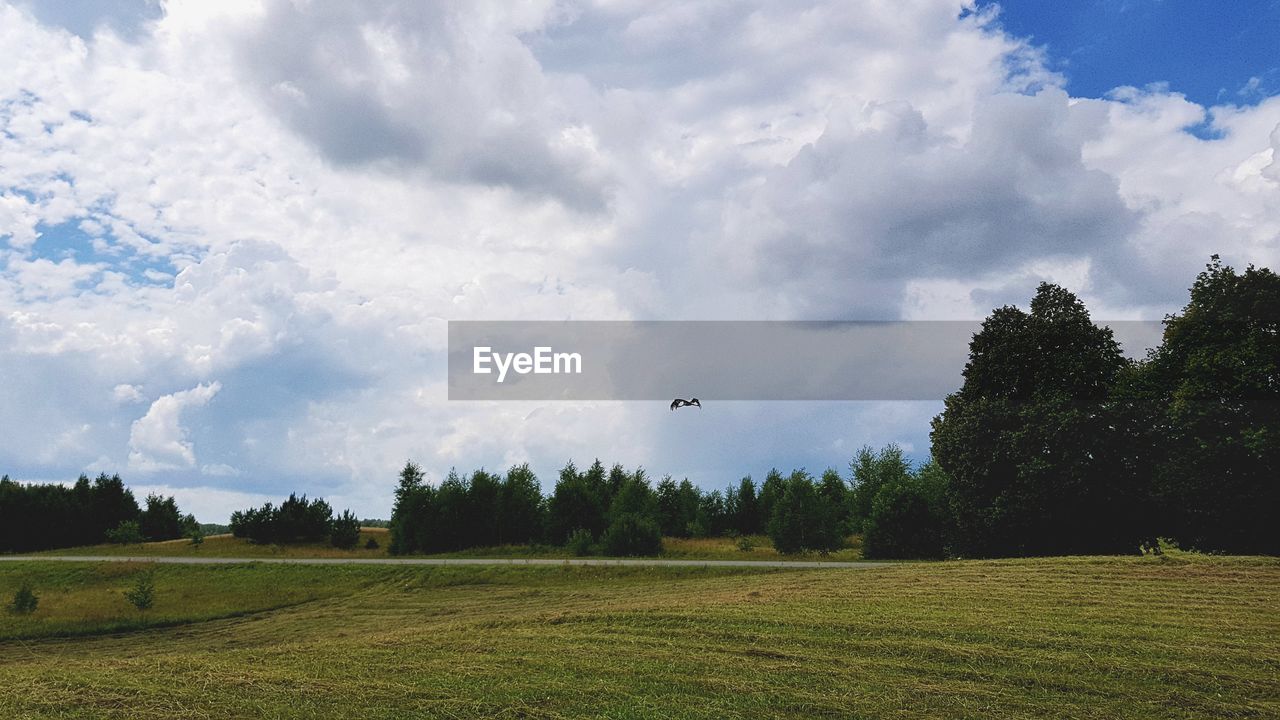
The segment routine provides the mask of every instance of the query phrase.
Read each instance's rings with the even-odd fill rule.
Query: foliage
[[[1177,540],[1181,546],[1216,552],[1280,554],[1280,535],[1274,528],[1280,509],[1280,276],[1269,270],[1250,267],[1240,274],[1214,257],[1192,286],[1190,300],[1181,314],[1167,318],[1162,345],[1122,384],[1120,404],[1129,410],[1130,447],[1137,449],[1125,466],[1137,472],[1137,484],[1149,484],[1154,500],[1154,530]]]
[[[425,484],[425,476],[420,467],[409,460],[401,471],[397,488],[394,495],[395,499],[389,524],[391,539],[389,550],[393,555],[407,554],[418,551],[426,545],[426,529],[434,510],[433,506],[434,494],[433,489]]]
[[[499,492],[498,518],[496,544],[523,544],[532,542],[542,537],[544,530],[543,525],[544,505],[540,486],[536,476],[526,463],[508,469]]]
[[[916,472],[883,485],[873,500],[870,514],[863,525],[864,540],[863,551],[865,557],[887,559],[916,558],[940,558],[945,556],[951,516],[947,504],[947,478],[940,466],[930,460]]]
[[[853,488],[848,494],[849,509],[848,530],[852,532],[861,532],[865,521],[871,514],[873,501],[882,487],[903,482],[909,477],[910,466],[901,448],[895,444],[890,444],[878,451],[868,446],[862,446],[850,466],[853,482]]]
[[[754,483],[749,474],[740,480],[736,489],[731,489],[728,496],[733,498],[732,508],[727,510],[730,517],[730,523],[733,530],[742,535],[761,534],[764,529]]]
[[[615,517],[605,533],[602,541],[604,554],[614,556],[648,556],[657,555],[662,552],[662,533],[656,521],[652,518],[633,512],[626,512]]]
[[[149,572],[138,573],[133,586],[123,593],[126,600],[139,611],[145,611],[153,607],[155,596],[155,586],[153,573]]]
[[[657,515],[658,499],[654,491],[650,486],[643,470],[637,469],[634,474],[626,474],[621,480],[610,507],[609,516],[611,523],[622,515],[633,514],[649,518],[653,518]]]
[[[24,582],[15,593],[8,607],[9,611],[15,614],[24,615],[33,613],[38,607],[39,598],[29,583]]]
[[[566,548],[575,556],[585,556],[593,554],[595,548],[594,543],[594,537],[589,530],[581,528],[570,533],[565,544]]]
[[[260,544],[323,541],[329,537],[333,526],[333,515],[331,507],[322,499],[308,500],[305,494],[300,497],[293,493],[278,508],[267,502],[262,507],[233,512],[230,521],[232,534]]]
[[[273,541],[285,543],[290,542],[316,542],[324,540],[330,533],[332,528],[333,512],[328,503],[320,498],[308,501],[306,494],[299,497],[291,493],[288,499],[280,505],[274,518]]]
[[[194,524],[188,529],[188,534],[191,544],[198,547],[204,544],[205,537],[205,533],[203,528],[198,524]]]
[[[348,510],[344,510],[340,516],[333,519],[330,534],[330,544],[334,547],[344,549],[351,549],[357,546],[361,529],[359,519]]]
[[[277,512],[272,503],[267,503],[259,508],[251,508],[241,511],[234,511],[230,517],[230,528],[233,535],[239,538],[245,538],[255,543],[262,544],[273,542],[275,537],[275,520]]]
[[[594,536],[602,533],[606,525],[606,508],[601,491],[604,482],[597,486],[587,474],[579,473],[570,461],[562,470],[552,495],[548,502],[546,539],[553,544],[562,544],[573,531],[581,528],[590,531]]]
[[[786,485],[786,481],[778,470],[775,468],[770,470],[760,488],[757,498],[757,503],[759,522],[759,530],[768,532],[768,527],[774,515],[775,505],[781,496]]]
[[[181,514],[173,497],[164,497],[150,493],[145,500],[145,507],[140,514],[139,523],[142,536],[149,541],[163,541],[182,537],[188,522]]]
[[[810,475],[802,469],[792,473],[783,486],[781,494],[775,503],[768,529],[769,535],[778,551],[786,555],[809,550],[825,552],[839,548],[842,539],[838,530],[835,509],[828,506],[819,494]]]
[[[369,537],[364,545],[365,549],[370,550],[376,550],[380,548],[378,541],[374,537]]]
[[[1141,498],[1115,469],[1114,437],[1106,404],[1110,389],[1126,363],[1109,328],[1095,326],[1083,304],[1072,293],[1046,282],[1039,287],[1029,313],[1008,305],[993,312],[973,339],[961,389],[946,399],[944,412],[933,420],[932,440],[935,457],[950,479],[949,501],[956,521],[955,546],[959,554],[976,556],[1038,555],[1129,551],[1137,547],[1141,533],[1130,520]]]
[[[143,542],[144,538],[141,531],[139,522],[135,520],[128,520],[120,523],[114,528],[106,532],[106,540],[109,542],[122,545],[129,544],[138,544]]]
[[[821,501],[827,505],[832,520],[835,524],[835,532],[842,537],[850,533],[852,524],[851,517],[850,488],[835,468],[828,468],[823,473],[816,487]]]
[[[6,476],[0,477],[0,552],[19,552],[104,543],[108,531],[118,527],[121,522],[139,519],[140,511],[132,493],[126,488],[118,475],[108,476],[101,473],[94,481],[83,475],[70,487],[60,484],[34,484],[13,482]]]

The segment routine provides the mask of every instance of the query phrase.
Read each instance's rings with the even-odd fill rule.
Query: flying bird
[[[693,398],[689,400],[685,400],[680,398],[676,398],[671,402],[670,409],[673,411],[678,408],[690,406],[701,407],[700,401],[696,398]]]

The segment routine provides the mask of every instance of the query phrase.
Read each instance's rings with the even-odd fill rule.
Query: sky
[[[1074,2],[1053,2],[1049,0],[1011,0],[1000,4],[999,26],[1012,35],[1028,39],[1048,52],[1048,65],[1064,74],[1066,90],[1076,97],[1105,97],[1114,87],[1162,85],[1205,107],[1222,104],[1253,104],[1280,91],[1280,44],[1274,40],[1280,31],[1280,3],[1275,0],[1238,0],[1228,3],[1199,0],[1081,0]],[[981,7],[998,4],[983,1]]]
[[[1203,3],[1169,0],[1064,3],[922,0],[487,2],[116,1],[0,4],[0,229],[0,472],[25,481],[72,481],[79,473],[119,472],[137,492],[163,491],[205,521],[223,521],[231,510],[305,491],[365,517],[388,517],[397,471],[411,458],[436,482],[449,471],[530,463],[548,489],[565,460],[619,462],[716,488],[772,468],[845,468],[858,447],[897,442],[922,461],[938,402],[705,403],[702,411],[670,413],[665,403],[448,402],[445,381],[447,320],[981,319],[995,306],[1026,303],[1042,280],[1076,291],[1099,319],[1157,319],[1180,308],[1195,274],[1214,252],[1233,265],[1280,266],[1280,13],[1275,2]]]

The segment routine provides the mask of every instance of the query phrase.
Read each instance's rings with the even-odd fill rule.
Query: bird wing
[[[701,403],[700,403],[699,399],[695,398],[691,399],[687,404],[694,406],[701,407]]]
[[[677,398],[672,401],[670,408],[673,411],[687,403],[681,399]]]

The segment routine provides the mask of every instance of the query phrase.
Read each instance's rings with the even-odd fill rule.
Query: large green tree
[[[1063,288],[1046,283],[1039,286],[1028,313],[1011,305],[995,310],[972,340],[962,388],[946,399],[944,412],[933,420],[932,438],[934,456],[949,478],[949,498],[955,521],[955,548],[961,555],[996,556],[1134,551],[1141,540],[1141,528],[1131,521],[1141,495],[1115,465],[1116,454],[1107,401],[1113,384],[1126,363],[1109,328],[1095,326],[1081,300]]]
[[[1132,437],[1147,440],[1133,445],[1145,452],[1132,459],[1129,465],[1141,475],[1146,469],[1157,509],[1156,529],[1187,546],[1209,551],[1280,554],[1280,532],[1275,531],[1280,508],[1280,276],[1268,269],[1247,268],[1242,274],[1214,258],[1192,286],[1189,303],[1181,314],[1167,317],[1162,345],[1127,379],[1123,401],[1132,412],[1127,427]]]
[[[389,527],[391,539],[389,551],[393,554],[407,554],[426,551],[428,526],[434,511],[434,489],[425,484],[425,476],[418,464],[408,461],[400,473]]]

